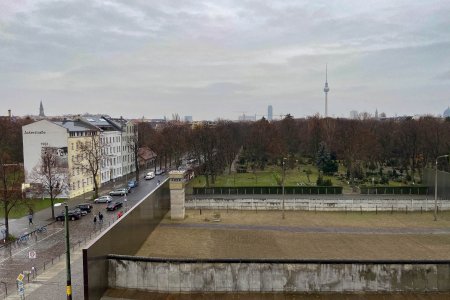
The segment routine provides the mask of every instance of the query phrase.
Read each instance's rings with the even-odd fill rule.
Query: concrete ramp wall
[[[96,300],[101,298],[104,292],[108,287],[108,266],[107,255],[113,253],[117,254],[132,255],[136,252],[168,211],[170,206],[170,198],[169,183],[167,179],[156,189],[147,195],[142,199],[113,225],[90,244],[83,249],[83,264],[84,300]]]
[[[353,261],[275,260],[232,260],[228,259],[218,260],[162,259],[108,255],[109,267],[108,283],[110,288],[121,288],[163,292],[297,292],[301,293],[318,292],[379,292],[450,291],[450,261]]]

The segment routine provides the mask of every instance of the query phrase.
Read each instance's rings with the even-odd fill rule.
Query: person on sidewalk
[[[102,224],[103,222],[103,215],[100,211],[99,213],[99,223]]]
[[[29,224],[29,226],[33,225],[33,213],[31,209],[28,216]]]
[[[119,211],[118,216],[118,220],[123,214],[123,212],[121,211]]]
[[[94,215],[93,224],[94,222],[94,228],[96,228],[97,217],[98,216]]]

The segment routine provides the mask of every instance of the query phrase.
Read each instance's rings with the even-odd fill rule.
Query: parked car
[[[91,204],[87,203],[81,203],[83,204],[79,204],[75,207],[78,208],[82,211],[87,211],[85,212],[90,213],[93,207]]]
[[[124,188],[120,188],[115,190],[114,190],[109,193],[110,196],[123,196],[129,193],[128,189]]]
[[[68,213],[68,219],[73,221],[74,220],[79,220],[81,217],[81,210],[77,209],[79,210],[69,210]],[[65,212],[63,211],[58,215],[56,216],[56,220],[59,221],[64,221],[65,219]]]
[[[155,173],[153,172],[148,172],[144,177],[145,180],[150,180],[154,178],[155,178]]]
[[[95,199],[94,202],[95,203],[110,203],[112,201],[112,197],[108,195],[103,195],[105,196],[100,196],[100,197]]]
[[[117,209],[122,207],[123,205],[124,204],[120,201],[115,201],[117,202],[110,202],[107,206],[106,210],[109,211],[113,211]]]
[[[157,175],[161,175],[165,173],[165,169],[158,169],[155,174]]]
[[[138,186],[139,182],[138,184],[138,181],[134,180],[130,180],[128,183],[128,187],[130,188],[134,188]]]
[[[72,210],[77,212],[82,216],[84,216],[88,214],[88,212],[84,210],[81,210],[81,209],[77,207],[74,207],[68,210]]]

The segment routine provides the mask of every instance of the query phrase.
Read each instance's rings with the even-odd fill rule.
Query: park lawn
[[[28,215],[30,208],[32,208],[34,212],[36,212],[42,210],[51,206],[50,199],[29,199],[22,203],[12,208],[11,213],[10,211],[9,218],[11,219],[15,219],[23,217],[27,215]],[[0,218],[5,218],[4,209],[0,209]],[[63,202],[66,200],[64,199],[55,199],[54,203],[58,203]]]
[[[265,170],[245,173],[234,173],[229,174],[227,173],[217,176],[214,184],[209,183],[211,187],[218,186],[280,186],[276,178],[282,178],[282,170],[280,167],[268,166]],[[288,186],[295,186],[299,185],[306,186],[315,186],[318,176],[318,169],[314,166],[309,165],[286,170],[285,185]],[[198,176],[188,184],[193,187],[205,187],[206,183],[205,176]],[[331,179],[334,185],[338,183],[336,179],[332,176],[324,176],[325,179]],[[308,178],[304,170],[309,169],[313,172],[309,175],[310,182]]]

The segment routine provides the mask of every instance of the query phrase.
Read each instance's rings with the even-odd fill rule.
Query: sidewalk
[[[18,219],[9,219],[9,224],[10,234],[19,237],[23,235],[31,232],[42,226],[46,225],[53,221],[51,217],[51,206],[42,210],[35,212],[33,219],[33,225],[29,226],[28,215]],[[128,180],[135,178],[135,173],[132,173],[115,180],[115,182],[111,181],[103,184],[99,189],[99,196],[107,193],[116,187],[119,187],[126,184]],[[81,203],[90,202],[92,198],[93,192],[88,192],[84,194],[68,200],[69,207],[72,207]],[[149,168],[151,169],[140,170],[140,177],[142,177],[150,170],[151,172],[154,168]],[[4,229],[4,218],[0,218],[0,228]],[[62,208],[55,208],[55,216],[59,214]],[[0,238],[4,238],[1,235]]]

